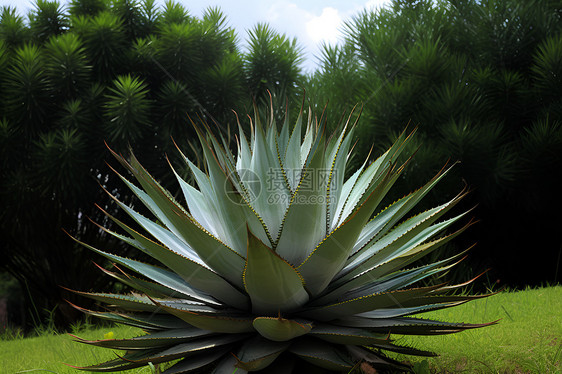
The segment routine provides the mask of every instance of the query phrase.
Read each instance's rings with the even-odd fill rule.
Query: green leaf
[[[154,281],[163,285],[179,294],[175,297],[182,295],[188,299],[218,305],[215,299],[211,296],[194,289],[180,277],[174,273],[154,266],[101,251],[87,244],[81,242],[75,239],[75,241],[89,249],[117,263],[121,264],[134,271],[149,278]]]
[[[250,169],[251,154],[251,150],[241,125],[238,121],[239,137],[237,143],[238,149],[236,165],[236,169],[240,170],[243,169]],[[238,116],[237,119],[238,120]]]
[[[318,147],[309,166],[302,170],[302,175],[294,193],[290,198],[289,205],[282,222],[281,232],[275,250],[281,256],[294,265],[301,264],[326,235],[326,201],[327,175],[321,175],[325,172],[324,147]],[[292,169],[293,173],[298,171]]]
[[[113,87],[109,88],[111,94],[106,96],[105,113],[108,118],[106,125],[106,130],[111,142],[115,143],[124,148],[127,142],[138,142],[146,135],[150,128],[150,101],[148,97],[149,91],[147,85],[137,77],[133,77],[129,74],[116,77],[118,78],[113,81]]]
[[[347,134],[346,133],[347,124],[339,138],[336,146],[327,161],[327,167],[330,166],[329,180],[327,188],[326,200],[328,205],[327,216],[328,231],[336,228],[338,225],[334,225],[333,222],[337,215],[337,208],[344,180],[346,163],[349,155],[348,153],[352,142],[354,132],[354,128],[353,126]],[[351,113],[348,122],[351,118]]]
[[[167,266],[171,270],[177,274],[189,284],[202,291],[209,294],[228,305],[242,309],[246,308],[249,302],[248,298],[220,276],[206,266],[201,264],[197,261],[182,255],[183,251],[181,251],[182,246],[173,235],[165,230],[121,203],[119,204],[134,218],[139,222],[143,222],[148,227],[157,226],[152,232],[156,234],[170,246],[178,251],[178,252],[158,244],[143,236],[120,221],[105,212],[106,215],[136,239],[134,242],[128,242]]]
[[[299,168],[308,168],[310,164],[312,158],[311,156],[315,154],[319,145],[324,146],[324,138],[325,124],[318,126],[318,123],[314,123],[312,120],[312,113],[313,112],[309,111],[308,116],[307,125],[304,138],[301,145],[300,150],[300,164]]]
[[[375,319],[355,316],[336,320],[334,323],[344,326],[363,328],[373,332],[384,333],[408,335],[437,335],[448,334],[470,329],[494,325],[498,321],[480,324],[454,323],[406,317],[386,319]]]
[[[260,125],[256,123],[255,132],[255,140],[253,144],[251,165],[250,169],[261,183],[261,191],[250,204],[263,220],[267,227],[273,241],[277,242],[279,235],[284,213],[289,203],[290,192],[288,190],[284,180],[279,178],[278,173],[281,173],[282,169],[278,159],[267,146],[263,131]],[[270,179],[274,183],[269,183]]]
[[[189,357],[180,361],[174,365],[163,372],[162,374],[175,374],[184,373],[196,370],[203,367],[208,365],[218,360],[222,356],[229,351],[223,348],[214,350],[210,349],[200,354]]]
[[[234,201],[234,189],[230,180],[227,175],[234,172],[234,166],[232,156],[220,146],[209,130],[211,142],[215,145],[215,153],[205,139],[199,128],[195,126],[199,137],[206,161],[211,191],[211,196],[208,196],[206,203],[213,207],[215,212],[213,225],[222,229],[222,236],[220,238],[230,245],[241,257],[245,256],[246,250],[247,234],[244,222],[245,214],[244,212],[245,206]]]
[[[116,279],[122,283],[132,288],[153,298],[163,298],[174,297],[178,295],[178,292],[166,287],[159,284],[141,279],[128,274],[114,264],[115,267],[117,267],[121,274],[115,273],[117,272],[112,272],[94,263],[101,271],[110,276]]]
[[[458,295],[429,295],[421,297],[416,297],[406,301],[402,304],[406,308],[416,307],[424,305],[442,303],[457,303],[469,301],[487,297],[493,294],[484,294],[482,295],[464,295],[466,296]],[[439,292],[439,289],[435,290]]]
[[[364,247],[353,256],[341,272],[345,275],[339,282],[361,273],[377,264],[385,262],[395,257],[403,254],[413,247],[421,244],[430,237],[455,220],[461,218],[463,214],[459,215],[451,220],[441,224],[430,227],[433,223],[452,208],[467,194],[463,191],[457,196],[448,202],[440,206],[433,208],[408,219],[372,245]]]
[[[285,164],[286,153],[290,135],[289,136],[290,118],[288,108],[286,110],[285,117],[278,136],[278,152],[283,164]]]
[[[371,347],[381,349],[402,354],[418,356],[425,357],[436,357],[440,355],[436,353],[429,351],[413,348],[415,347],[403,346],[398,345],[391,343],[385,343],[381,344],[375,344]]]
[[[218,224],[217,214],[212,205],[208,203],[206,196],[188,183],[178,175],[174,168],[172,169],[181,188],[188,206],[189,211],[192,217],[205,229],[215,236],[225,238],[224,233],[217,231],[223,228]]]
[[[72,335],[78,342],[91,345],[114,349],[127,350],[149,349],[158,348],[175,345],[181,343],[208,335],[215,334],[212,332],[192,327],[186,328],[165,330],[129,339],[116,339],[94,340],[86,340]]]
[[[175,298],[168,298],[164,299],[152,299],[153,302],[158,305],[164,307],[172,308],[178,310],[186,311],[194,313],[200,313],[208,315],[215,315],[227,313],[239,314],[239,312],[233,309],[223,309],[222,306],[215,307],[215,306],[206,305],[202,303],[185,299]]]
[[[208,267],[198,254],[193,250],[189,244],[185,242],[182,238],[166,228],[145,217],[117,199],[112,194],[108,195],[113,198],[116,203],[132,218],[149,233],[153,237],[170,249],[186,258],[199,264]],[[130,183],[126,182],[135,194],[144,202],[149,205],[151,200],[147,194]]]
[[[154,329],[155,328],[159,330],[164,329],[168,329],[185,328],[190,326],[186,322],[174,316],[169,314],[156,313],[141,313],[143,314],[135,313],[136,314],[128,313],[116,313],[120,316],[131,322],[135,323],[144,324]]]
[[[72,290],[68,290],[72,292],[107,304],[128,310],[133,311],[158,312],[158,308],[148,297],[135,294],[127,295],[103,293],[92,293]]]
[[[421,188],[414,192],[406,196],[392,204],[380,213],[367,224],[363,230],[359,239],[354,248],[353,254],[370,244],[375,242],[385,234],[427,194],[452,168],[454,165],[447,169],[443,169]]]
[[[399,174],[386,174],[380,181],[364,203],[358,207],[354,214],[333,231],[319,244],[305,261],[297,268],[301,273],[305,279],[307,290],[313,295],[317,295],[323,291],[329,284],[333,278],[343,267],[362,229],[369,218]]]
[[[409,307],[391,308],[379,309],[363,313],[357,314],[356,316],[376,319],[378,318],[382,319],[398,317],[406,316],[414,314],[442,309],[459,305],[464,303],[467,301],[462,301],[446,304],[428,304],[415,307]]]
[[[147,351],[146,350],[140,351],[134,351],[123,356],[118,356],[118,358],[107,361],[94,365],[84,367],[70,366],[76,369],[85,370],[92,372],[112,372],[125,370],[137,368],[145,365],[147,363],[135,362],[142,360],[147,357],[151,357],[151,356],[159,353],[159,349]]]
[[[325,324],[319,324],[314,327],[310,333],[310,335],[332,343],[344,345],[371,345],[377,343],[385,343],[389,341],[389,336],[386,334],[376,334],[363,329],[340,326]]]
[[[302,110],[301,110],[291,133],[284,155],[283,165],[285,169],[291,191],[294,192],[299,184],[298,174],[295,172],[302,169],[301,150],[302,117]],[[288,133],[288,126],[286,123],[286,130]]]
[[[215,368],[211,374],[245,374],[249,373],[245,370],[236,367],[237,360],[235,356],[229,354],[224,357]]]
[[[362,347],[349,345],[345,347],[353,358],[353,362],[364,362],[373,365],[378,368],[378,367],[389,368],[397,369],[401,371],[409,370],[410,366],[389,358],[387,357],[382,357],[378,355],[373,351]]]
[[[405,145],[412,139],[413,131],[407,138],[403,132],[390,149],[378,158],[365,169],[358,178],[352,189],[344,206],[341,212],[341,221],[347,220],[348,216],[354,212],[370,195],[373,188],[377,186],[377,182],[381,177],[388,172],[389,166],[394,165],[398,157],[405,148]]]
[[[274,341],[287,341],[306,334],[311,331],[313,325],[311,321],[298,319],[287,319],[279,317],[259,317],[254,319],[253,325],[260,335],[267,339]]]
[[[140,164],[133,154],[129,165],[122,157],[114,154],[120,162],[132,172],[145,190],[147,195],[137,195],[143,202],[172,232],[183,240],[211,268],[237,286],[242,286],[241,276],[244,265],[243,257],[198,225],[190,215],[178,204],[174,201],[170,194],[161,187]],[[139,190],[133,189],[138,194]]]
[[[236,363],[236,367],[248,371],[255,371],[264,369],[270,365],[275,359],[289,347],[290,342],[277,342],[268,340],[259,336],[245,342],[236,355],[238,362]]]
[[[413,247],[404,254],[387,261],[379,265],[378,264],[354,277],[349,279],[345,277],[333,283],[335,288],[313,301],[310,305],[318,306],[329,303],[339,299],[348,299],[358,297],[356,296],[349,296],[351,291],[358,295],[357,292],[361,292],[364,295],[386,291],[399,288],[398,285],[401,281],[402,288],[429,275],[434,274],[431,270],[447,263],[465,254],[466,250],[450,258],[433,263],[417,269],[393,273],[395,270],[403,268],[429,251],[436,248],[450,240],[452,235],[445,237],[429,243]],[[440,269],[436,271],[442,271],[446,269]]]
[[[326,298],[343,294],[343,292],[370,282],[369,280],[381,278],[395,271],[404,267],[417,260],[450,241],[473,223],[469,223],[462,228],[451,234],[435,240],[417,246],[410,249],[398,256],[379,264],[375,264],[355,277],[347,275],[333,282],[332,285],[339,288],[330,295],[324,296],[318,299],[318,303]],[[455,258],[465,253],[466,250],[453,257]]]
[[[356,298],[369,295],[375,293],[391,291],[401,289],[406,287],[425,278],[448,270],[456,264],[452,264],[444,267],[438,267],[443,263],[439,262],[414,269],[394,273],[387,277],[373,284],[368,284],[363,287],[347,292],[343,298],[348,299]]]
[[[441,286],[432,286],[427,287],[378,293],[349,300],[344,301],[334,304],[316,308],[300,313],[304,318],[310,318],[322,321],[328,321],[343,317],[365,312],[376,309],[398,307],[408,307],[404,304],[413,298],[422,296]]]
[[[115,369],[125,370],[143,366],[149,363],[155,364],[173,360],[180,358],[186,358],[217,347],[232,344],[244,338],[244,335],[229,334],[224,335],[213,336],[200,338],[186,343],[179,344],[163,350],[157,349],[127,352],[122,358],[113,360],[100,364],[82,368],[86,370],[102,372],[105,371],[116,371]]]
[[[309,338],[311,339],[300,339],[290,347],[290,352],[315,365],[329,370],[340,371],[351,369],[354,365],[348,354],[335,345],[316,339]]]
[[[365,160],[362,166],[355,171],[353,175],[346,180],[341,188],[337,206],[335,210],[333,215],[333,219],[331,223],[331,227],[334,228],[341,224],[342,220],[343,208],[347,203],[349,196],[359,177],[363,171],[366,165],[368,160]]]
[[[168,305],[155,301],[158,306],[167,312],[181,319],[191,325],[201,329],[219,333],[240,334],[254,331],[252,324],[252,319],[239,312],[233,311],[226,311],[221,313],[217,312],[213,313],[203,312],[193,311],[197,308],[190,308],[186,306],[176,305]],[[199,310],[203,310],[201,307]]]
[[[247,202],[252,200],[250,194],[244,187],[236,170],[231,170],[229,174],[229,180],[224,179],[222,187],[217,191],[211,185],[209,177],[198,168],[181,152],[183,158],[191,170],[203,195],[208,206],[214,209],[218,218],[223,224],[235,225],[235,231],[242,230],[246,236],[245,228],[242,223],[246,221],[256,235],[265,241],[269,240],[266,232],[266,228],[261,221],[259,216]],[[225,205],[229,211],[235,210],[237,214],[242,213],[242,215],[232,218],[228,213],[222,218],[220,212],[226,209]],[[244,248],[238,252],[245,256],[246,244],[247,239],[245,235]],[[237,189],[237,191],[232,190],[230,183],[233,183]],[[220,183],[216,179],[223,177],[219,174],[215,179],[215,183]],[[236,196],[236,192],[244,196]],[[205,143],[204,147],[209,147]],[[221,171],[217,170],[217,172],[224,173]]]
[[[248,255],[246,267],[244,274],[244,282],[245,288],[251,299],[253,312],[257,313],[276,314],[283,311],[291,311],[303,305],[308,301],[309,297],[305,289],[303,280],[299,273],[288,263],[264,244],[250,232],[248,232]]]
[[[190,326],[188,324],[172,315],[166,315],[150,313],[151,314],[138,314],[140,313],[132,314],[125,314],[113,312],[97,312],[79,307],[69,302],[70,305],[80,311],[92,316],[110,321],[140,328],[148,331],[152,330],[171,329],[176,329],[188,327]]]

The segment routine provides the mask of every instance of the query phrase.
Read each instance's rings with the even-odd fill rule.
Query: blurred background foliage
[[[116,286],[88,260],[106,263],[76,245],[63,230],[83,241],[126,254],[128,249],[102,233],[90,220],[110,226],[95,204],[113,214],[117,210],[99,184],[113,194],[122,189],[122,184],[108,166],[112,158],[104,142],[117,152],[127,154],[129,146],[135,150],[145,166],[172,189],[175,184],[170,178],[166,155],[179,172],[187,173],[174,144],[197,160],[197,150],[189,146],[195,135],[190,119],[203,120],[222,129],[237,128],[234,110],[243,116],[253,108],[253,98],[263,101],[266,89],[283,98],[294,96],[302,76],[300,64],[302,50],[295,40],[280,34],[266,25],[259,24],[249,32],[249,47],[242,52],[238,34],[229,25],[226,16],[217,8],[209,8],[199,20],[180,4],[169,1],[159,8],[153,0],[74,0],[65,8],[56,1],[38,0],[27,17],[20,16],[15,8],[1,8],[0,34],[0,192],[1,270],[18,280],[19,287],[6,288],[24,300],[26,313],[11,321],[24,325],[32,325],[45,318],[55,318],[55,325],[66,326],[80,316],[64,300],[75,301],[75,296],[62,288],[110,290]]]
[[[127,255],[128,248],[112,240],[88,220],[111,227],[95,203],[113,215],[117,210],[99,184],[113,194],[124,189],[106,162],[113,163],[104,142],[117,152],[126,153],[131,146],[144,165],[165,185],[173,188],[166,157],[179,173],[187,174],[173,143],[197,161],[199,150],[192,145],[195,135],[190,119],[203,120],[224,133],[237,127],[233,109],[242,118],[253,109],[253,102],[263,107],[272,98],[281,117],[288,103],[295,114],[303,101],[333,129],[358,105],[362,111],[353,163],[360,164],[373,147],[371,157],[382,152],[405,127],[419,129],[412,147],[419,148],[390,199],[395,199],[420,186],[448,162],[461,161],[419,209],[442,203],[468,184],[472,192],[463,204],[479,222],[444,251],[457,251],[478,243],[452,277],[464,280],[491,266],[484,288],[497,282],[515,287],[560,281],[562,240],[557,234],[562,208],[562,1],[394,0],[389,7],[375,11],[365,10],[346,22],[344,43],[324,46],[318,70],[308,75],[301,70],[302,50],[296,40],[278,33],[266,24],[258,24],[248,32],[244,49],[239,35],[219,8],[209,8],[200,19],[172,0],[158,8],[153,0],[72,0],[66,8],[56,1],[40,0],[25,18],[10,6],[0,9],[0,231],[1,270],[18,281],[8,288],[19,295],[19,325],[29,325],[48,316],[61,328],[81,317],[64,300],[74,301],[74,296],[59,286],[82,290],[116,288],[88,259],[108,265],[71,241],[63,230],[83,241]],[[132,201],[130,196],[119,196],[122,200]]]
[[[427,208],[457,193],[465,182],[472,191],[464,203],[464,208],[476,207],[472,213],[480,222],[455,241],[455,251],[477,244],[453,276],[466,279],[489,266],[488,282],[520,286],[560,281],[562,273],[561,259],[562,241],[556,233],[561,224],[562,199],[559,193],[562,189],[562,34],[562,2],[545,0],[506,1],[482,0],[417,1],[395,0],[391,6],[378,12],[362,11],[346,23],[344,44],[336,47],[325,45],[320,69],[307,78],[309,104],[319,109],[328,101],[328,123],[336,123],[342,112],[360,103],[362,112],[356,149],[358,155],[367,154],[374,143],[375,154],[386,148],[407,124],[418,129],[414,146],[419,149],[391,198],[395,199],[420,185],[448,162],[460,161],[446,181],[442,182],[425,201]]]

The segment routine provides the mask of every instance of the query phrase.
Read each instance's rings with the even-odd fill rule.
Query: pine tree
[[[62,229],[77,238],[103,246],[115,244],[112,239],[85,224],[88,219],[97,219],[101,213],[95,203],[109,213],[115,213],[116,208],[109,197],[99,191],[99,183],[111,191],[121,183],[106,163],[110,154],[105,143],[116,151],[127,153],[129,147],[143,150],[142,161],[149,167],[162,164],[177,144],[184,153],[197,157],[192,141],[196,138],[191,121],[201,118],[226,130],[237,125],[232,109],[244,113],[252,106],[252,93],[257,92],[243,67],[250,64],[238,46],[238,36],[219,8],[209,8],[201,19],[191,16],[180,4],[169,1],[160,10],[153,0],[73,0],[66,11],[57,1],[38,0],[27,24],[14,8],[2,7],[0,25],[0,189],[0,233],[3,239],[0,243],[0,270],[8,271],[16,277],[26,292],[30,311],[32,299],[38,310],[53,311],[54,323],[63,327],[78,317],[64,299],[72,301],[74,297],[58,286],[112,290],[115,282],[100,278],[96,268],[79,265],[82,252]],[[299,81],[298,59],[292,58],[284,63],[275,79],[289,79],[291,87]],[[268,55],[272,66],[278,63],[280,53],[291,52],[294,41],[285,43],[276,55]],[[170,155],[170,162],[183,174],[182,162]],[[45,318],[32,312],[27,321]],[[163,179],[171,177],[162,171],[157,177]],[[132,196],[120,196],[127,202]],[[101,266],[108,264],[97,258]],[[123,246],[121,255],[128,255]]]
[[[559,185],[551,171],[560,169],[560,107],[561,27],[559,1],[492,1],[456,0],[433,2],[395,0],[388,8],[358,13],[346,26],[346,48],[325,49],[321,67],[312,81],[316,97],[332,100],[330,104],[348,108],[356,102],[363,103],[362,123],[358,129],[361,134],[357,147],[366,153],[371,143],[384,149],[407,124],[419,127],[421,147],[407,173],[401,193],[405,193],[439,169],[448,159],[462,161],[455,169],[458,184],[463,180],[473,188],[469,204],[477,205],[475,215],[483,221],[466,239],[480,242],[474,251],[473,262],[484,262],[493,267],[493,275],[515,285],[554,279],[559,243],[554,237],[544,237],[544,228],[552,224],[543,220],[516,217],[546,217],[550,209],[561,209],[562,200],[552,193]],[[529,270],[530,262],[523,261],[523,251],[535,245],[532,238],[541,237],[545,244]],[[458,186],[442,185],[435,196],[447,195]],[[337,88],[336,83],[340,73],[345,71],[347,85]],[[542,265],[550,268],[546,275],[541,269]]]

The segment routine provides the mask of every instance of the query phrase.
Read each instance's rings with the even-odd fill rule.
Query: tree
[[[560,169],[562,150],[560,143],[560,103],[561,29],[559,1],[492,1],[456,0],[432,2],[423,1],[395,1],[387,8],[359,13],[347,24],[345,48],[325,48],[321,68],[312,79],[316,98],[330,99],[332,105],[350,108],[356,101],[364,104],[358,147],[365,154],[373,142],[377,148],[387,146],[408,123],[418,128],[421,147],[407,171],[397,198],[428,178],[449,159],[462,161],[454,169],[457,184],[464,180],[473,190],[467,204],[477,205],[474,215],[483,221],[464,237],[466,246],[479,241],[472,257],[475,269],[487,264],[493,267],[491,275],[513,285],[553,281],[559,264],[560,240],[545,232],[554,232],[555,223],[547,218],[550,211],[562,209],[562,201],[554,191],[561,186],[553,172]],[[451,184],[437,187],[434,201],[442,198],[458,188]],[[540,254],[529,259],[528,248],[537,248],[536,239],[541,237]],[[338,88],[337,82],[348,82]]]
[[[68,28],[68,18],[61,5],[58,1],[38,0],[35,5],[35,9],[30,12],[29,19],[30,30],[34,38],[38,43],[42,43],[52,36],[60,35],[62,33]]]
[[[103,222],[101,209],[115,216],[118,210],[110,197],[98,188],[100,184],[111,194],[122,182],[107,163],[112,159],[107,147],[127,155],[129,147],[142,151],[141,159],[147,167],[164,164],[168,153],[178,173],[185,173],[177,152],[169,152],[177,146],[197,163],[197,149],[191,146],[196,136],[191,121],[197,122],[199,117],[224,129],[236,126],[235,110],[245,113],[252,103],[251,93],[257,92],[244,67],[254,63],[239,50],[237,35],[219,8],[209,8],[201,19],[191,16],[179,3],[167,2],[162,10],[156,8],[152,0],[137,1],[73,0],[66,11],[59,3],[39,0],[27,26],[13,8],[2,8],[0,27],[0,203],[3,208],[0,213],[1,257],[0,269],[14,275],[25,292],[30,321],[41,319],[31,306],[33,302],[40,314],[45,310],[53,314],[56,325],[65,326],[79,316],[64,300],[74,301],[74,296],[61,288],[111,290],[117,286],[101,276],[94,265],[84,266],[84,252],[64,232],[102,248],[116,245],[110,235],[100,235],[98,228],[88,220]],[[297,58],[291,58],[278,67],[276,79],[290,79],[290,87],[296,86],[300,78]],[[295,44],[279,37],[284,48],[269,56],[272,66],[277,64],[281,54],[291,51]],[[172,186],[170,173],[156,170],[155,176]],[[133,196],[119,196],[128,203]],[[96,258],[101,266],[109,265],[101,259]],[[124,246],[121,255],[128,255]]]
[[[244,67],[247,78],[248,86],[252,88],[252,94],[258,102],[261,100],[268,100],[266,92],[269,90],[273,95],[280,98],[294,94],[298,89],[296,83],[299,81],[301,72],[299,66],[302,56],[302,49],[298,45],[296,40],[287,37],[278,33],[267,25],[259,23],[249,33],[249,50],[245,57],[245,63]]]

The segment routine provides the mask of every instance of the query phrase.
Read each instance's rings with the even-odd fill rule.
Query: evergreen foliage
[[[98,191],[98,182],[111,192],[119,182],[111,173],[106,163],[109,153],[104,142],[120,152],[127,152],[129,147],[143,150],[142,160],[147,166],[163,164],[167,153],[179,173],[184,173],[174,143],[186,154],[192,153],[192,140],[196,137],[189,120],[199,117],[227,128],[235,123],[234,109],[244,114],[251,108],[254,94],[264,88],[251,86],[254,81],[277,81],[289,79],[293,90],[301,81],[297,43],[281,37],[283,48],[273,49],[259,62],[252,47],[244,54],[240,48],[238,35],[229,25],[227,17],[217,8],[209,8],[199,20],[178,3],[169,1],[159,8],[153,0],[72,0],[66,9],[58,1],[38,0],[27,18],[20,16],[14,8],[2,7],[0,14],[0,204],[3,208],[0,214],[2,268],[17,277],[27,298],[28,324],[39,323],[47,310],[58,325],[66,325],[78,316],[63,299],[75,300],[61,286],[115,290],[113,283],[100,279],[95,266],[84,266],[82,252],[61,229],[78,238],[104,246],[112,244],[114,240],[85,224],[87,219],[97,219],[101,213],[95,203],[111,214],[116,210],[109,197]],[[291,47],[297,54],[280,66]],[[264,68],[276,65],[274,73]],[[120,196],[127,202],[131,196]],[[272,36],[278,35],[268,27]]]
[[[267,100],[266,93],[268,89],[274,96],[281,97],[288,96],[295,93],[296,86],[294,85],[299,81],[300,71],[298,65],[301,59],[301,51],[297,44],[296,40],[277,33],[270,27],[266,24],[259,23],[249,33],[250,50],[246,57],[245,69],[249,86],[253,88],[253,93],[256,97]],[[267,71],[265,77],[262,72]]]
[[[113,289],[113,285],[99,279],[96,269],[81,264],[82,249],[77,248],[60,229],[101,248],[113,242],[84,223],[87,218],[102,222],[94,201],[110,213],[115,213],[108,197],[98,192],[98,182],[111,192],[118,184],[104,161],[109,158],[104,141],[124,153],[129,146],[142,151],[141,160],[165,185],[172,185],[160,167],[167,153],[178,174],[185,175],[173,143],[197,160],[189,118],[201,118],[224,129],[236,127],[232,108],[244,116],[255,102],[269,101],[268,89],[280,109],[286,99],[297,100],[305,86],[308,103],[332,125],[337,125],[342,115],[358,103],[363,106],[355,154],[366,155],[374,142],[376,153],[388,147],[408,123],[419,128],[417,139],[408,146],[416,149],[423,143],[387,204],[429,179],[448,159],[461,161],[450,177],[427,197],[428,207],[452,195],[464,181],[474,190],[465,201],[466,207],[477,205],[474,215],[482,221],[464,235],[464,247],[479,241],[470,258],[475,269],[492,266],[491,279],[518,285],[561,280],[560,240],[552,234],[558,231],[559,221],[550,219],[561,211],[562,165],[562,14],[559,0],[500,1],[488,0],[393,1],[389,8],[361,12],[346,23],[346,37],[343,45],[324,47],[319,70],[306,78],[300,69],[301,51],[298,42],[260,23],[248,32],[248,49],[240,49],[240,39],[220,10],[210,7],[200,19],[172,0],[157,8],[153,0],[72,0],[66,9],[56,1],[39,0],[27,18],[20,15],[14,7],[0,8],[0,199],[1,267],[16,276],[28,296],[28,312],[32,298],[39,309],[55,310],[58,324],[77,318],[61,300],[74,297],[58,287]],[[349,160],[358,167],[363,158]]]
[[[463,180],[474,190],[468,203],[477,206],[474,215],[483,221],[465,237],[467,245],[479,241],[471,257],[476,270],[487,264],[493,268],[491,277],[516,285],[560,280],[560,248],[561,242],[551,234],[557,225],[548,216],[562,209],[562,200],[555,191],[561,188],[562,148],[560,144],[562,43],[559,1],[496,1],[492,0],[408,1],[395,0],[390,7],[377,10],[364,10],[347,23],[344,47],[325,46],[321,67],[309,80],[313,88],[311,102],[321,103],[329,99],[336,107],[349,109],[358,102],[364,105],[358,148],[365,154],[373,141],[380,148],[387,147],[407,123],[420,128],[422,146],[407,173],[403,189],[393,197],[398,198],[439,168],[448,159],[462,161],[455,171],[459,182]],[[454,190],[453,186],[442,186],[434,195],[435,201]],[[529,259],[529,250],[535,254]]]

